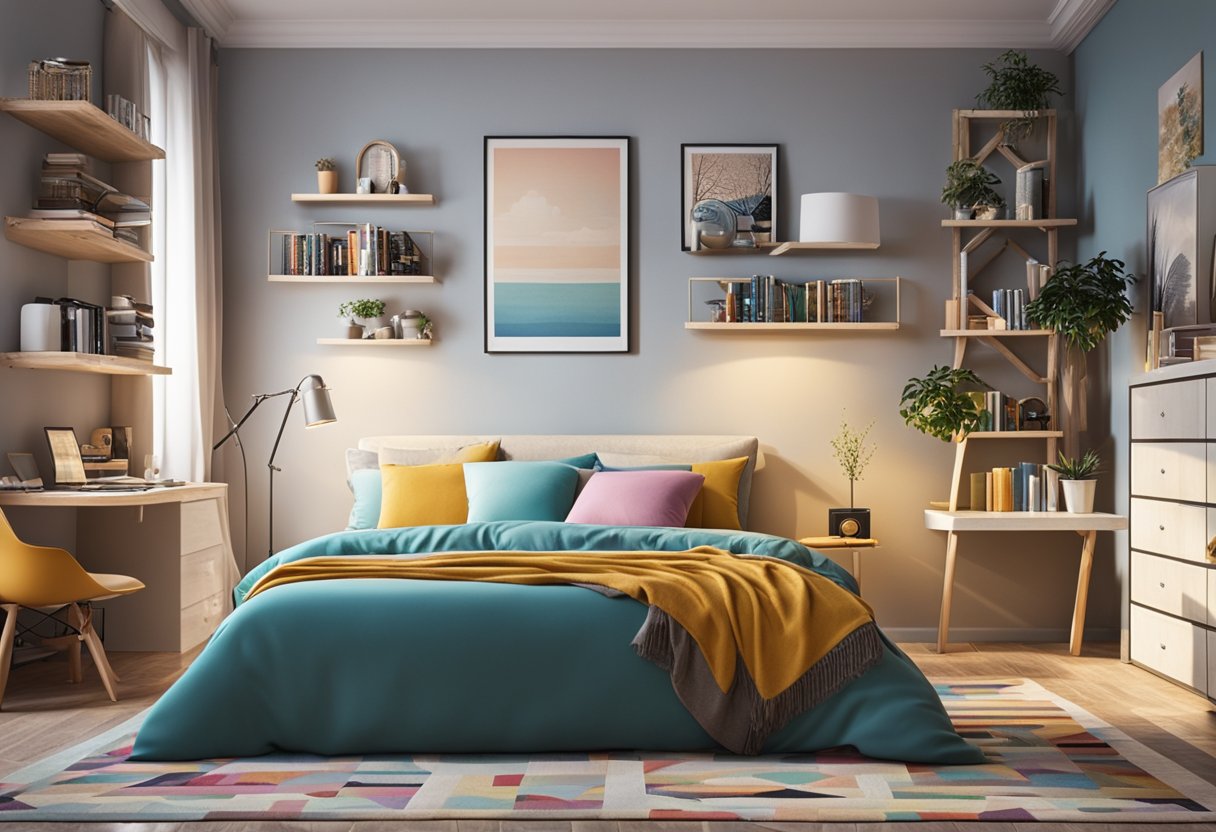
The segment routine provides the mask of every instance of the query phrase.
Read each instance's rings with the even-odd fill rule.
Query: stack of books
[[[813,280],[797,283],[781,280],[772,275],[753,275],[748,283],[731,282],[727,287],[728,297],[727,307],[735,310],[735,321],[742,322],[787,323],[861,322],[864,294],[862,281],[858,279]]]
[[[970,510],[977,511],[1015,512],[1036,511],[1058,511],[1059,474],[1044,464],[1023,461],[1015,467],[999,467],[986,472],[970,473]]]
[[[407,231],[392,231],[370,224],[358,224],[339,236],[326,233],[284,234],[282,249],[282,274],[297,276],[406,276],[423,274],[423,256],[419,247]]]
[[[1026,290],[1020,289],[997,289],[993,291],[992,308],[1000,318],[1005,319],[1007,330],[1026,330],[1031,329],[1030,322],[1026,315]]]
[[[58,305],[60,309],[60,342],[59,349],[66,352],[101,354],[105,353],[105,318],[102,307],[69,297],[54,299],[47,297],[36,297],[34,302],[38,304]]]
[[[153,332],[154,322],[151,305],[137,302],[129,295],[111,297],[111,306],[106,309],[111,354],[150,362],[154,359],[155,346]]]
[[[134,244],[138,244],[138,228],[151,223],[150,208],[144,201],[120,192],[112,186],[92,176],[88,171],[88,156],[78,153],[47,153],[43,163],[38,197],[35,207],[29,214],[30,218],[87,220],[93,223],[97,228]]]

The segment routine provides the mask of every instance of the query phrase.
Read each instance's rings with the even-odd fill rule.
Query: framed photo
[[[1198,192],[1199,171],[1193,168],[1148,191],[1147,254],[1152,311],[1163,313],[1164,329],[1210,322],[1210,297],[1213,286],[1200,286],[1206,276],[1198,274],[1202,264],[1201,239],[1212,247],[1213,229],[1199,229]]]
[[[682,250],[692,250],[691,225],[693,207],[705,200],[718,200],[728,206],[736,218],[750,216],[753,222],[752,228],[760,242],[777,242],[776,188],[778,147],[774,144],[731,144],[725,145],[681,144],[682,230]]]
[[[365,145],[360,151],[356,160],[356,183],[360,179],[370,179],[371,193],[389,193],[393,179],[399,182],[404,178],[399,153],[393,145],[384,140],[373,140]]]
[[[1192,161],[1203,153],[1203,61],[1201,52],[1194,56],[1158,89],[1158,109],[1159,121],[1158,184],[1163,183],[1190,167]]]
[[[624,352],[628,351],[629,225],[629,139],[625,137],[517,137],[489,136],[485,138],[485,352],[490,353],[524,352],[536,353]]]

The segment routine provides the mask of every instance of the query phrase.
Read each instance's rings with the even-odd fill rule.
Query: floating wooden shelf
[[[838,243],[782,242],[771,252],[769,256],[780,256],[789,252],[800,251],[827,250],[875,250],[880,247],[878,243]]]
[[[1003,120],[1029,118],[1054,117],[1057,112],[1053,109],[1047,109],[1032,111],[978,109],[962,109],[955,111],[959,116],[969,119],[982,119]]]
[[[957,532],[962,531],[1071,531],[1116,530],[1126,529],[1128,522],[1126,516],[1104,513],[1075,514],[1063,511],[1051,512],[1021,512],[951,511],[928,509],[924,511],[926,529]]]
[[[88,220],[56,219],[52,220],[15,217],[5,217],[5,236],[11,241],[30,248],[74,260],[82,260],[106,263],[151,262],[154,258],[150,253],[131,243],[115,238],[111,232]]]
[[[754,247],[747,247],[705,248],[694,250],[685,250],[685,253],[699,256],[708,255],[732,255],[749,254],[754,255],[767,254],[779,247],[782,243],[770,242],[766,243],[759,243]]]
[[[268,281],[274,283],[313,284],[431,284],[438,282],[438,278],[431,275],[390,276],[305,276],[272,274],[268,276]]]
[[[1058,439],[1063,437],[1063,431],[1021,430],[1007,430],[1005,431],[974,431],[966,435],[967,440],[1016,439]]]
[[[88,101],[48,101],[17,98],[0,98],[0,109],[46,134],[90,156],[109,162],[145,161],[165,158],[164,150],[142,139]]]
[[[687,322],[683,325],[689,330],[750,332],[765,331],[887,331],[899,329],[900,324],[896,322],[829,322],[817,323],[795,322],[739,322],[729,323],[707,322]]]
[[[120,356],[46,351],[42,352],[18,352],[0,353],[0,365],[12,368],[57,370],[115,375],[169,375],[173,371],[168,367],[155,365],[150,362]]]
[[[353,204],[366,205],[387,204],[410,205],[433,205],[436,201],[433,194],[424,194],[406,193],[402,194],[380,193],[366,194],[344,193],[329,194],[311,193],[293,193],[291,197],[293,202],[332,204]]]
[[[941,221],[942,227],[955,228],[989,228],[993,229],[1010,228],[1035,228],[1044,230],[1064,227],[1077,226],[1078,219],[1073,218],[1040,218],[1042,219],[1019,220],[985,220],[973,219],[965,220],[945,219]]]
[[[1049,330],[962,330],[944,329],[939,332],[942,337],[960,338],[1019,337],[1044,337],[1054,335],[1055,331]]]
[[[433,339],[354,339],[332,338],[318,338],[316,344],[329,346],[366,347],[429,347],[433,344]]]
[[[102,462],[96,462],[84,461],[83,466],[85,471],[104,472],[120,472],[126,474],[129,470],[129,460],[121,459]]]

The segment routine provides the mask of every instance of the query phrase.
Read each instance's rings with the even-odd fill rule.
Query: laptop
[[[143,481],[132,481],[133,478],[127,478],[122,482],[88,480],[73,427],[45,427],[45,431],[52,460],[53,468],[54,490],[89,491],[144,491],[156,486]]]

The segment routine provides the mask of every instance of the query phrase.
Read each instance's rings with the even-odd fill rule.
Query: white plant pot
[[[1093,479],[1083,480],[1075,480],[1061,479],[1060,484],[1063,489],[1066,510],[1070,513],[1092,513],[1097,481]]]

